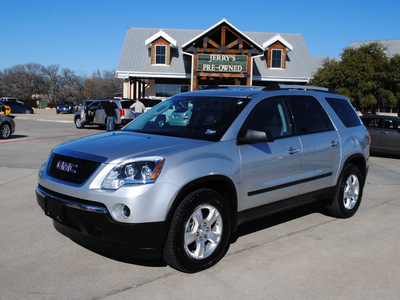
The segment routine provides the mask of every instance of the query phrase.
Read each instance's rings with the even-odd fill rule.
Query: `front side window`
[[[273,49],[271,52],[271,67],[274,68],[282,68],[282,50],[277,49]]]
[[[156,53],[155,58],[156,65],[157,64],[166,64],[166,46],[162,45],[156,45],[155,48]]]
[[[298,135],[302,135],[334,130],[334,128],[331,122],[327,116],[321,105],[314,97],[308,96],[288,96],[288,101],[293,114],[296,131]]]
[[[285,101],[282,97],[275,97],[273,98],[268,98],[259,103],[253,110],[250,114],[243,127],[245,130],[249,129],[262,131],[269,130],[274,139],[290,136],[292,135],[292,133],[288,111]]]

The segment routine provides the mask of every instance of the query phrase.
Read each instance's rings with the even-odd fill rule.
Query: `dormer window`
[[[167,50],[165,45],[156,45],[155,48],[155,62],[156,64],[160,64],[165,65],[166,63],[166,56]]]
[[[264,42],[262,46],[265,50],[265,55],[267,64],[267,68],[280,69],[286,69],[287,58],[288,56],[288,52],[293,50],[293,46],[281,36],[278,34],[267,40],[269,41]]]
[[[271,52],[271,68],[282,68],[282,50],[280,49],[272,49]]]
[[[167,66],[171,64],[171,53],[173,49],[177,48],[177,42],[170,36],[166,33],[161,30],[149,38],[145,41],[145,45],[151,49],[151,65],[163,65]]]

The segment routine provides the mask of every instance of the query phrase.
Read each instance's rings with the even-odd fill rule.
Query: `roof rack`
[[[329,93],[338,94],[337,91],[331,88],[318,87],[314,86],[300,85],[285,85],[277,84],[273,84],[264,88],[263,91],[285,90],[305,90],[314,91],[325,92]]]
[[[261,90],[265,87],[261,86],[255,86],[237,85],[210,85],[203,87],[202,90],[215,89],[229,89],[233,90],[238,89],[243,90],[248,89]]]

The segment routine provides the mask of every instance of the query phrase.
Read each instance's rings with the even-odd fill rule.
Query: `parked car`
[[[63,100],[65,101],[61,101],[59,105],[56,108],[56,112],[57,114],[62,113],[74,113],[78,110],[78,106],[76,102],[72,100]]]
[[[78,128],[83,128],[87,125],[97,125],[105,127],[106,123],[105,103],[109,100],[107,99],[103,100],[86,100],[82,108],[75,113],[74,120],[75,126]],[[132,111],[129,107],[133,104],[134,100],[127,100],[113,99],[116,114],[115,125],[119,126],[123,126],[127,124],[134,119]]]
[[[106,133],[67,142],[54,148],[47,161],[40,168],[36,193],[38,203],[58,231],[90,249],[121,257],[160,258],[177,270],[190,273],[203,270],[216,264],[227,252],[232,234],[240,224],[314,201],[323,201],[330,215],[341,218],[350,218],[359,208],[368,171],[370,136],[347,98],[328,89],[303,86],[277,86],[265,88],[243,87],[197,91],[179,94],[159,104],[130,123],[118,132]],[[156,120],[169,109],[191,108],[190,121],[174,125],[170,122],[160,127]]]
[[[30,114],[34,113],[34,111],[32,107],[26,105],[21,102],[4,100],[0,100],[0,104],[9,106],[11,110],[11,114],[20,113]]]
[[[23,102],[14,97],[2,97],[1,96],[0,101],[16,102],[23,104],[24,104]]]
[[[139,98],[139,101],[143,103],[145,107],[145,112],[149,110],[158,104],[166,100],[168,98]]]
[[[15,131],[15,124],[13,118],[4,115],[0,115],[0,138],[2,139],[6,139],[10,137]]]
[[[0,115],[4,115],[6,116],[10,115],[11,111],[11,108],[9,106],[0,104]]]
[[[395,155],[400,155],[400,118],[395,116],[373,115],[367,115],[361,117],[362,122],[367,128],[370,134],[372,139],[371,146],[371,152],[381,153]]]

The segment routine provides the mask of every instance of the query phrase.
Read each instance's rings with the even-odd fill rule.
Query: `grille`
[[[49,175],[55,178],[65,181],[77,184],[82,184],[88,179],[101,163],[99,162],[88,160],[71,157],[58,154],[55,154],[52,159],[50,168]]]

